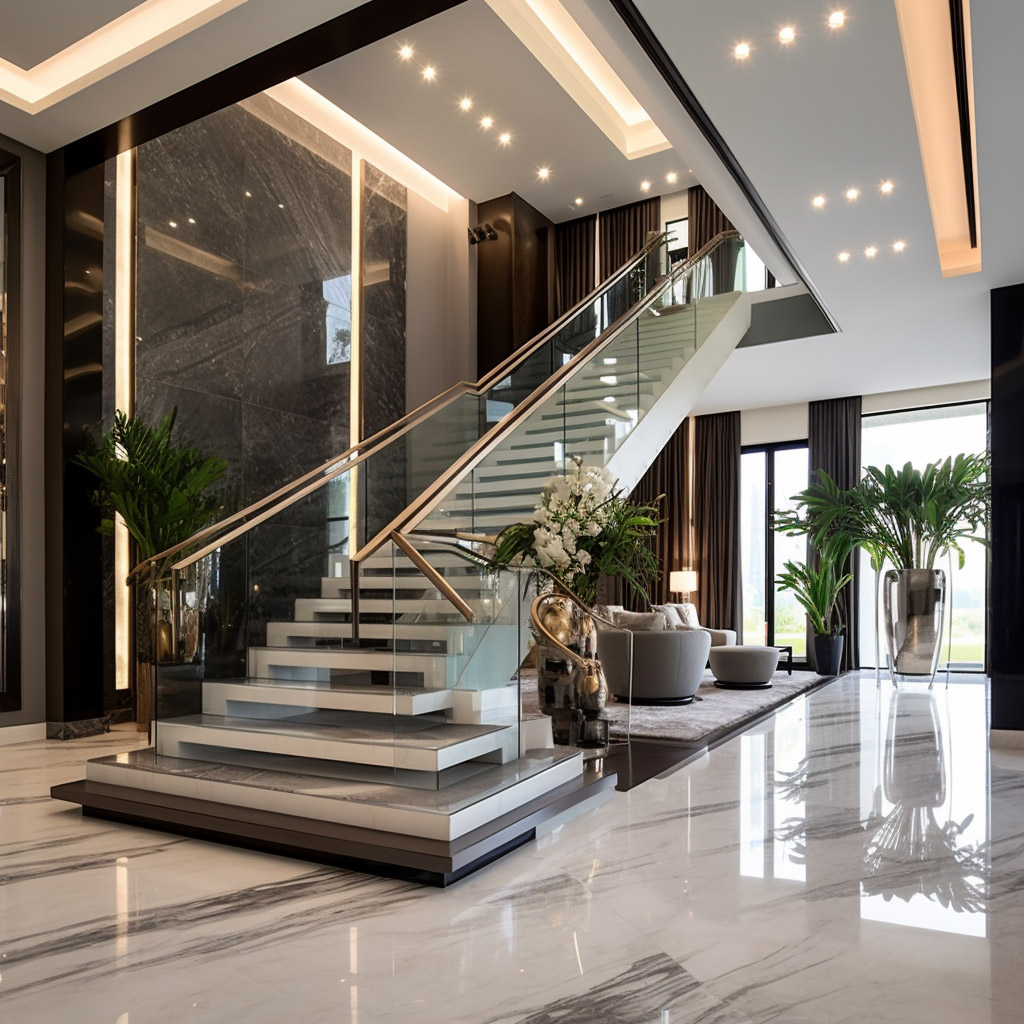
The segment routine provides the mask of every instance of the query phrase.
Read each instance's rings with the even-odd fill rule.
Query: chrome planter
[[[943,570],[911,569],[907,570],[888,570],[882,579],[885,634],[890,668],[895,683],[897,675],[934,679],[942,644],[946,587],[946,579]]]
[[[596,628],[592,617],[568,597],[556,593],[545,596],[538,600],[535,620],[537,648],[538,697],[540,711],[551,717],[555,744],[603,747],[607,742],[607,724],[603,712],[607,702],[608,689],[596,652]]]

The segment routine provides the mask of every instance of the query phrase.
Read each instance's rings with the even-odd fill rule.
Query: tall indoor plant
[[[776,581],[780,589],[790,590],[806,613],[814,634],[815,664],[820,675],[833,676],[839,674],[844,640],[842,631],[845,627],[839,609],[842,590],[853,578],[851,573],[838,576],[834,562],[827,556],[819,555],[817,567],[788,560]]]
[[[983,454],[959,454],[917,469],[909,462],[901,468],[868,466],[861,481],[854,488],[840,489],[824,471],[816,471],[817,481],[795,497],[795,509],[775,514],[775,528],[790,535],[807,535],[818,550],[840,566],[857,546],[868,552],[877,580],[887,562],[891,565],[884,577],[885,630],[892,674],[934,675],[940,649],[946,589],[945,573],[937,565],[944,555],[956,551],[960,568],[964,563],[964,540],[985,541],[979,534],[989,515],[988,457]]]
[[[174,642],[169,613],[171,596],[163,584],[173,558],[157,560],[155,556],[183,542],[214,520],[223,507],[219,495],[212,488],[228,470],[226,460],[205,455],[193,445],[177,443],[173,436],[176,408],[153,426],[116,410],[111,429],[101,437],[95,452],[79,452],[72,460],[93,475],[98,483],[90,498],[101,510],[100,534],[113,534],[115,515],[121,517],[135,545],[135,563],[148,563],[148,570],[140,577],[136,601],[136,669],[135,686],[138,722],[147,724],[151,715],[149,686],[139,686],[140,679],[148,679],[152,662],[172,660]]]

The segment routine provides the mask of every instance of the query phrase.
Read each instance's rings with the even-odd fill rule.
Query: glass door
[[[775,581],[787,561],[803,562],[806,557],[805,539],[775,534],[770,525],[774,512],[792,508],[791,497],[808,486],[808,451],[806,442],[744,447],[741,459],[741,547],[743,590],[743,643],[792,646],[794,660],[806,659],[806,622],[804,612],[791,593],[777,589]]]

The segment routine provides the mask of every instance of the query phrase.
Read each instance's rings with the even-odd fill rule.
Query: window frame
[[[775,640],[775,532],[771,526],[771,517],[774,513],[775,477],[775,452],[805,449],[809,453],[809,439],[741,445],[741,455],[761,453],[765,455],[765,511],[764,534],[765,570],[764,580],[766,636],[763,643],[773,647]],[[803,666],[808,663],[806,654],[802,656],[794,654],[793,661],[794,666]]]

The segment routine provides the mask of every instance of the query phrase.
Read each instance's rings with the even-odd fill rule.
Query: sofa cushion
[[[666,629],[679,629],[685,625],[677,610],[675,605],[668,604],[664,605],[657,605],[652,605],[652,610],[666,616]]]
[[[677,603],[672,606],[681,620],[683,625],[689,626],[693,628],[700,628],[700,624],[696,606],[692,603]]]
[[[636,632],[661,631],[666,629],[666,616],[659,612],[646,612],[638,613],[623,611],[619,611],[613,614],[614,625]]]

